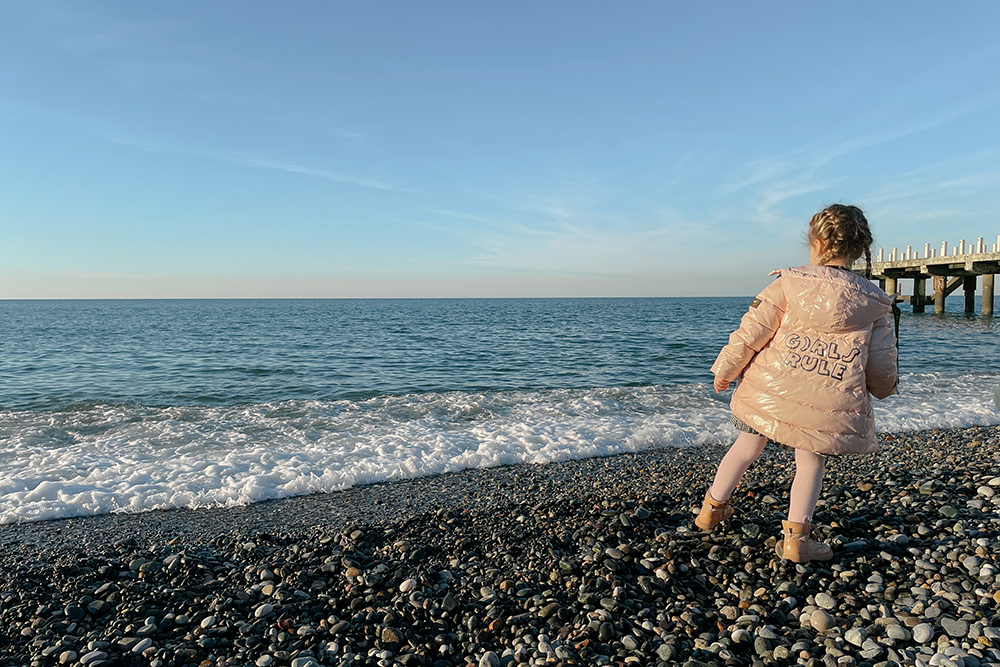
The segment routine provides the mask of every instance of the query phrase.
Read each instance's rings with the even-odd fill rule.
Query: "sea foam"
[[[543,463],[705,443],[729,444],[737,432],[728,424],[728,396],[716,396],[705,383],[667,386],[480,392],[451,392],[377,396],[366,400],[290,401],[223,407],[149,407],[93,403],[61,411],[0,411],[0,523],[181,507],[235,506],[275,498],[341,490],[357,485],[520,463]],[[875,405],[878,430],[891,432],[1000,423],[991,398],[999,374],[904,374],[901,393]]]

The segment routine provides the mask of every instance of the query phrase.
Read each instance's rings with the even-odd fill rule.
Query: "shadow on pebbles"
[[[829,563],[796,565],[773,556],[792,473],[791,454],[770,447],[737,492],[738,514],[713,532],[701,533],[691,521],[725,446],[664,450],[541,466],[524,465],[373,486],[228,510],[157,512],[0,526],[0,665],[172,666],[461,665],[832,665],[1000,665],[1000,568],[995,561],[1000,539],[1000,429],[983,427],[882,436],[879,454],[831,461],[815,524],[836,555]]]

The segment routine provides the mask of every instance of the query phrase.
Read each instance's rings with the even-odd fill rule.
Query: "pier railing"
[[[910,302],[915,313],[925,312],[925,306],[933,304],[935,313],[943,313],[945,308],[945,298],[962,286],[965,298],[964,309],[967,313],[975,312],[975,294],[980,275],[982,279],[982,315],[993,315],[995,275],[1000,272],[1000,234],[995,244],[987,245],[981,237],[967,247],[964,239],[950,249],[947,241],[941,243],[939,254],[938,248],[925,243],[923,253],[908,245],[902,253],[895,247],[888,252],[884,249],[878,249],[872,264],[872,278],[878,280],[881,287],[890,295],[897,294],[900,280],[910,279],[914,280],[912,297],[897,297],[897,301]],[[933,292],[931,296],[926,295],[926,282],[929,278],[933,280]],[[854,269],[863,272],[865,268],[863,259],[854,264]]]

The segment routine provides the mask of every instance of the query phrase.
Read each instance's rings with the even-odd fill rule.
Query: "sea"
[[[728,445],[737,434],[729,424],[729,394],[714,394],[709,367],[746,310],[752,298],[359,300],[172,300],[0,301],[0,524],[118,512],[242,505],[276,498],[336,491],[358,485],[521,463],[542,463],[702,444]],[[900,340],[900,394],[876,403],[877,429],[890,432],[1000,424],[992,393],[1000,381],[1000,322],[962,313],[962,297],[949,299],[946,315],[903,313]]]

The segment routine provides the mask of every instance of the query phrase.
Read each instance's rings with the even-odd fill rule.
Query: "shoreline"
[[[691,521],[726,445],[701,445],[562,462],[479,469],[227,508],[98,515],[0,526],[0,665],[78,663],[97,650],[86,665],[274,665],[389,665],[626,664],[787,664],[801,658],[804,664],[916,664],[940,653],[940,664],[1000,664],[1000,585],[994,556],[1000,546],[1000,518],[989,490],[1000,492],[1000,428],[989,426],[880,435],[881,451],[871,456],[831,459],[815,523],[836,549],[831,563],[796,566],[772,555],[793,471],[792,455],[770,446],[735,493],[740,512],[713,533],[698,533]]]

